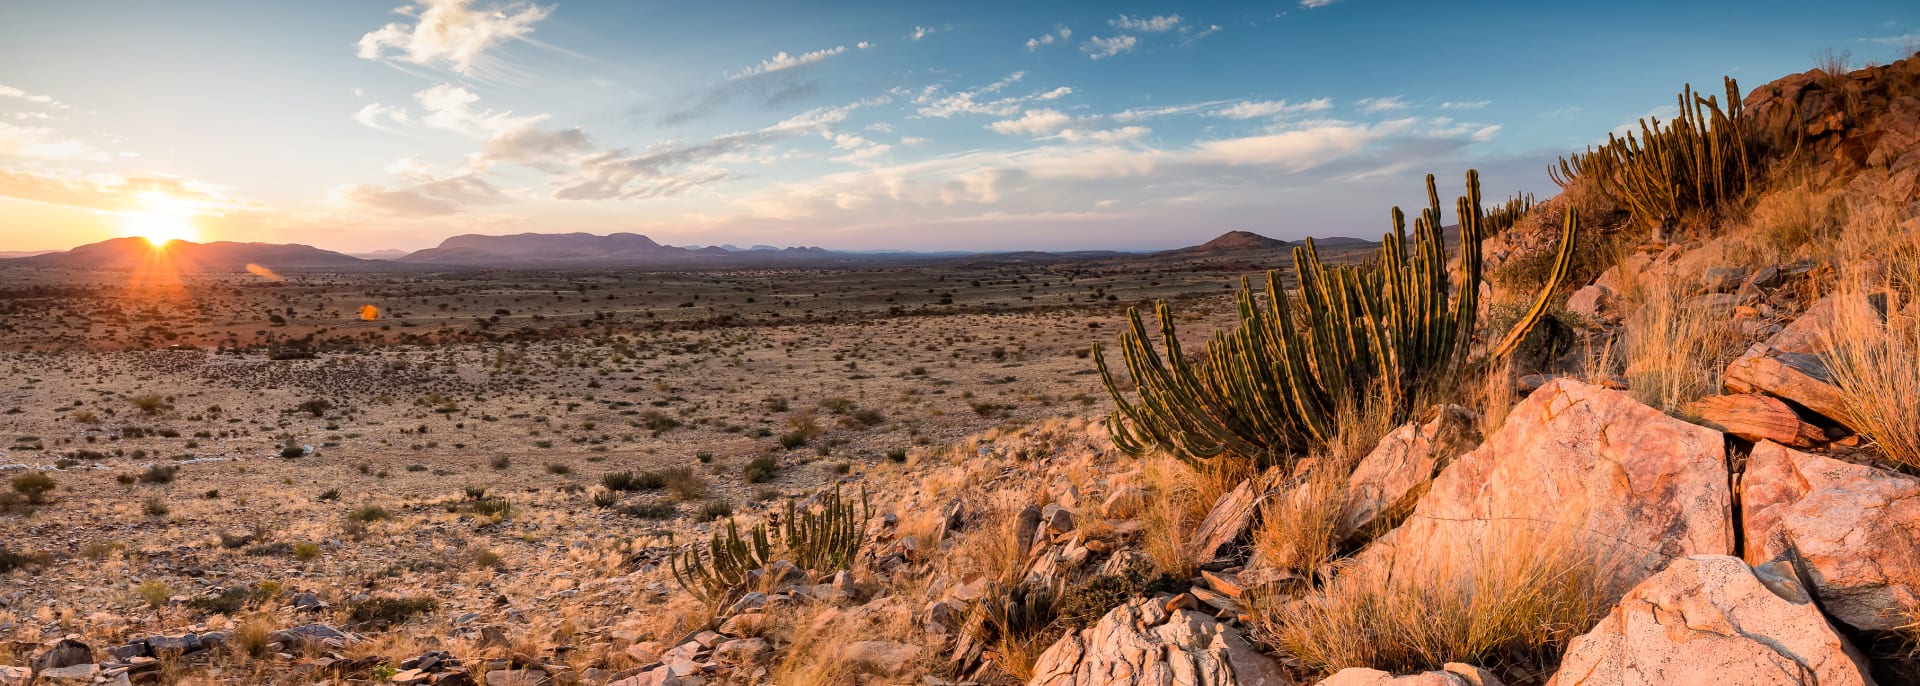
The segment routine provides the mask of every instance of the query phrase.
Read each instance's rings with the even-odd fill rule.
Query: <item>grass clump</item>
[[[140,483],[160,485],[172,483],[177,478],[178,469],[177,465],[163,465],[155,464],[136,477]]]
[[[748,462],[743,469],[744,477],[748,483],[762,483],[773,480],[778,470],[778,461],[773,455],[761,455]]]
[[[618,511],[622,514],[642,519],[653,520],[661,520],[670,519],[678,514],[677,506],[668,502],[655,502],[653,503],[635,503],[621,507]]]
[[[349,611],[349,621],[366,628],[377,629],[403,623],[416,616],[430,612],[438,608],[438,601],[432,598],[421,596],[412,597],[373,597],[353,604]]]
[[[1479,545],[1442,546],[1429,564],[1396,566],[1391,558],[1349,566],[1304,602],[1261,604],[1254,612],[1256,630],[1265,641],[1286,651],[1314,670],[1328,675],[1348,667],[1368,667],[1402,674],[1439,669],[1448,661],[1492,666],[1555,664],[1568,641],[1584,632],[1610,610],[1624,589],[1616,581],[1614,558],[1596,552],[1570,530],[1542,532],[1518,525],[1496,525]]]
[[[33,472],[16,477],[11,480],[11,488],[25,497],[26,501],[31,504],[42,504],[46,502],[47,495],[57,487],[55,481],[51,476],[41,472]]]
[[[390,515],[383,507],[376,505],[363,505],[350,512],[347,518],[351,521],[365,523],[388,519]]]

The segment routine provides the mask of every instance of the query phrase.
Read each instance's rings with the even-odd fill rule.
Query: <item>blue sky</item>
[[[1465,168],[1481,168],[1489,198],[1521,191],[1551,194],[1545,164],[1643,115],[1670,112],[1674,93],[1688,81],[1716,94],[1723,74],[1749,87],[1812,67],[1817,51],[1850,51],[1855,63],[1897,60],[1920,41],[1920,6],[1910,2],[1568,3],[1443,3],[1367,0],[1243,3],[886,2],[882,3],[335,0],[324,2],[122,2],[90,0],[0,6],[0,250],[60,248],[131,232],[307,244],[342,250],[427,247],[454,233],[638,231],[673,244],[819,245],[837,248],[986,249],[1163,248],[1191,244],[1235,228],[1281,237],[1379,234],[1390,206],[1422,201],[1421,176],[1432,171],[1455,193]]]

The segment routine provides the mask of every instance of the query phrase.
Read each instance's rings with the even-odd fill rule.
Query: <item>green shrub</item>
[[[11,488],[25,497],[30,504],[43,504],[46,500],[46,494],[56,489],[56,483],[52,477],[42,472],[32,472],[11,479]]]
[[[748,462],[744,468],[744,477],[748,483],[760,483],[772,480],[776,475],[778,468],[777,459],[771,455],[762,455]]]
[[[384,508],[377,505],[363,505],[350,512],[348,516],[349,520],[364,523],[389,519],[389,514]]]

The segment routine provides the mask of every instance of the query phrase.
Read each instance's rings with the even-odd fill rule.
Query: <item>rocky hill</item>
[[[412,253],[399,261],[414,264],[513,267],[594,266],[639,266],[654,267],[719,266],[776,263],[825,263],[844,257],[819,248],[799,247],[734,251],[715,246],[695,249],[662,245],[643,235],[628,233],[601,235],[582,233],[550,234],[525,233],[505,236],[463,235],[448,238],[437,247]]]
[[[245,272],[249,264],[263,265],[273,269],[361,269],[377,267],[380,263],[304,245],[226,242],[197,243],[177,240],[158,248],[143,238],[118,238],[77,247],[70,250],[11,259],[0,263],[39,268],[114,271],[132,271],[146,269],[159,269],[183,272]]]

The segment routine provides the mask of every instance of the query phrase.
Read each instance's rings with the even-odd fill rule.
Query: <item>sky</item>
[[[305,244],[351,252],[432,247],[448,235],[632,231],[675,245],[805,245],[841,249],[987,250],[1160,249],[1194,244],[1238,228],[1278,238],[1379,235],[1393,205],[1424,204],[1423,175],[1437,174],[1444,195],[1459,195],[1466,169],[1481,170],[1485,198],[1554,193],[1546,165],[1648,115],[1668,117],[1684,83],[1718,94],[1723,74],[1750,88],[1812,67],[1823,50],[1849,54],[1854,65],[1898,60],[1920,45],[1920,4],[1907,0],[1847,2],[1394,2],[1386,0],[1289,0],[1277,2],[683,2],[612,0],[0,1],[0,250],[54,250],[124,235]]]

